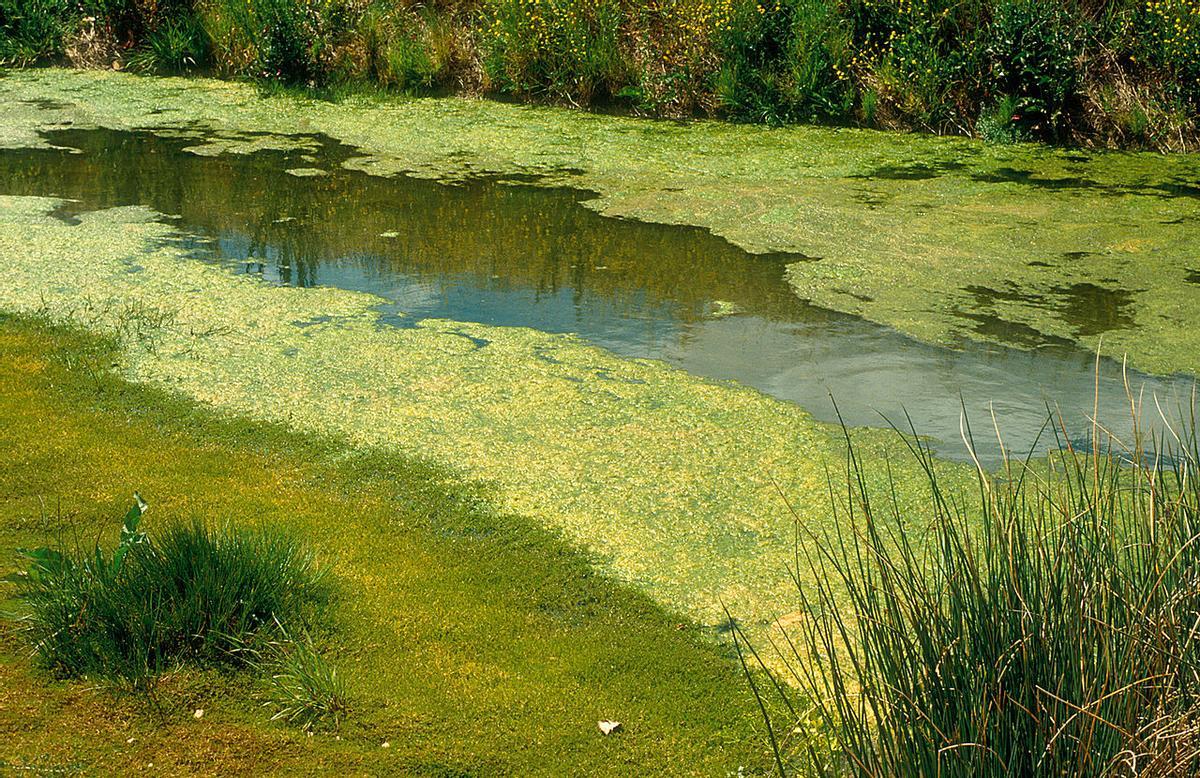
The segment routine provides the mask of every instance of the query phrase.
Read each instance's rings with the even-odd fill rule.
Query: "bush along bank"
[[[321,89],[372,88],[410,92],[493,94],[581,106],[616,105],[652,116],[708,116],[763,123],[820,122],[977,135],[994,142],[1029,140],[1189,151],[1200,145],[1200,0],[661,0],[130,0],[0,0],[0,63],[15,65],[68,61],[80,66],[125,67],[156,73],[199,71]]]

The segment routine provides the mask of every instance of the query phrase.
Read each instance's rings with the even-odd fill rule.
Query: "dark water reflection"
[[[198,139],[96,130],[66,130],[47,135],[53,143],[73,149],[0,151],[0,193],[70,198],[61,215],[135,203],[177,217],[199,254],[277,284],[334,286],[373,293],[391,301],[382,309],[397,326],[428,316],[572,333],[625,356],[656,358],[703,377],[733,379],[804,407],[823,420],[835,420],[831,394],[850,425],[881,425],[883,416],[903,423],[906,411],[919,431],[940,440],[939,452],[958,459],[967,454],[960,438],[961,397],[977,429],[990,429],[994,411],[1011,450],[1027,450],[1044,424],[1048,404],[1057,406],[1073,429],[1086,430],[1094,399],[1094,361],[1088,353],[1057,342],[1026,350],[969,342],[952,349],[922,344],[887,328],[808,305],[795,297],[783,276],[787,263],[807,260],[797,255],[750,255],[703,230],[602,218],[579,204],[586,193],[480,181],[451,186],[417,179],[374,177],[340,168],[349,150],[316,138],[306,150],[201,157],[183,150]],[[1118,365],[1101,365],[1101,420],[1122,436],[1131,424]],[[1129,325],[1119,299],[1079,286],[1070,299],[1074,317],[1115,326]],[[1192,379],[1132,376],[1133,388],[1173,410],[1190,403]],[[994,439],[985,433],[979,447],[994,462]],[[1012,333],[1014,342],[1039,343],[1037,332]],[[317,168],[327,175],[298,177],[285,171]]]

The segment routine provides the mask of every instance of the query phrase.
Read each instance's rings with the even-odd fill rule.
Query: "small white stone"
[[[193,714],[195,719],[201,719],[204,715],[205,711],[202,709],[196,709]]]

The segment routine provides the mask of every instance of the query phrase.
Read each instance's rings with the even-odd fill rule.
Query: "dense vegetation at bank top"
[[[996,141],[1031,139],[1178,150],[1196,148],[1200,101],[1200,0],[603,0],[29,0],[0,0],[0,63],[19,65],[67,60],[81,66],[127,66],[153,72],[199,71],[324,88],[373,86],[399,90],[504,94],[578,105],[619,104],[647,114],[667,116],[712,115],[736,120],[773,123],[815,121],[974,134]]]

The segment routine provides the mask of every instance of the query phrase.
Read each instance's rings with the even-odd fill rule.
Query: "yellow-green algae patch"
[[[274,287],[186,256],[173,244],[174,230],[140,207],[88,212],[74,226],[49,215],[57,200],[4,196],[0,198],[0,254],[6,266],[0,308],[21,312],[46,311],[122,337],[126,373],[135,380],[162,384],[221,409],[345,438],[357,444],[401,449],[456,467],[466,476],[494,484],[501,506],[551,523],[596,552],[617,574],[708,623],[719,620],[722,600],[745,620],[760,624],[797,606],[788,574],[796,531],[776,486],[817,530],[829,523],[826,465],[837,472],[843,452],[839,430],[816,422],[800,409],[741,387],[702,380],[652,361],[622,359],[570,336],[450,321],[423,321],[410,329],[381,325],[370,295],[328,288]],[[882,478],[881,457],[901,444],[887,432],[856,431],[861,452]],[[916,465],[900,455],[893,464],[903,502],[914,504],[923,497]]]
[[[250,85],[208,80],[141,78],[115,72],[11,71],[0,82],[0,146],[43,144],[35,129],[65,125],[155,129],[206,128],[219,137],[196,147],[203,154],[312,143],[299,135],[323,133],[359,150],[345,166],[378,174],[399,173],[450,180],[478,174],[539,176],[542,184],[570,184],[599,193],[588,205],[606,214],[706,227],[750,251],[795,251],[817,259],[791,267],[791,283],[802,298],[890,325],[931,342],[952,343],[966,336],[1032,346],[1051,338],[1095,347],[1103,336],[1104,350],[1152,373],[1195,372],[1200,366],[1200,333],[1188,324],[1197,313],[1200,230],[1200,157],[1120,153],[1089,154],[1029,146],[990,147],[969,140],[804,127],[777,129],[703,122],[682,125],[454,98],[327,103],[288,96],[263,97]]]

